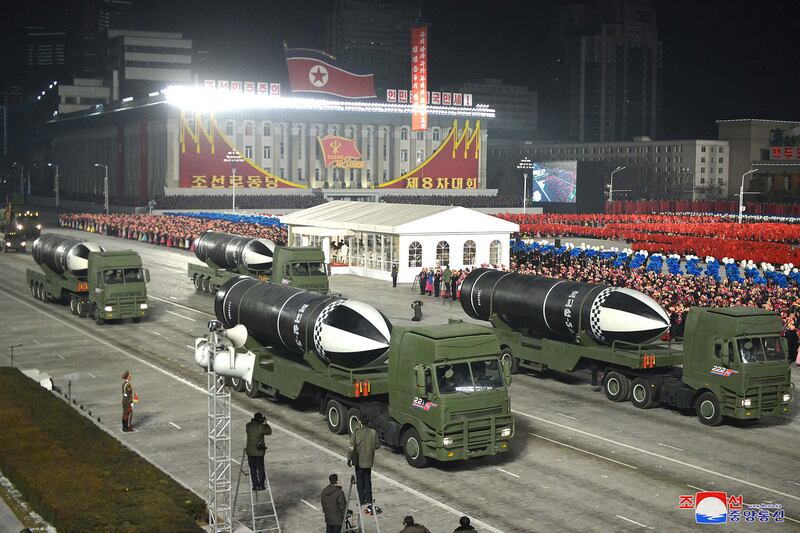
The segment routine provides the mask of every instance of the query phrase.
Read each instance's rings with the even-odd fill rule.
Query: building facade
[[[115,99],[118,94],[119,98],[145,96],[151,92],[160,90],[170,85],[191,83],[193,49],[191,40],[183,38],[181,33],[139,31],[110,29],[108,33],[108,72],[116,72],[117,79],[111,83],[119,83],[118,93],[115,88]]]
[[[494,182],[489,185],[499,187],[505,194],[522,194],[521,176],[516,166],[524,156],[534,162],[575,160],[607,163],[608,173],[620,166],[627,167],[615,174],[613,187],[615,191],[614,198],[659,198],[692,199],[718,198],[727,196],[731,151],[727,140],[686,140],[654,141],[645,138],[632,142],[538,144],[534,143],[495,145],[490,148],[488,173],[494,179],[498,179],[501,183]]]

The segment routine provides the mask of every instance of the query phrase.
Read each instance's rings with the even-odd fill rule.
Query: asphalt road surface
[[[378,451],[373,475],[376,503],[385,510],[379,518],[382,532],[402,530],[402,517],[409,513],[435,533],[453,531],[461,514],[469,515],[480,532],[689,530],[695,528],[693,511],[678,509],[679,497],[700,490],[718,490],[743,497],[745,503],[780,503],[786,511],[785,524],[727,524],[734,530],[800,531],[800,421],[794,412],[753,425],[728,423],[716,428],[703,427],[692,415],[667,409],[640,410],[628,403],[611,403],[590,382],[589,374],[516,375],[511,388],[516,430],[509,454],[419,470],[408,466],[401,454],[383,448]],[[202,497],[207,497],[206,376],[193,362],[193,339],[204,334],[212,312],[212,297],[196,293],[186,274],[186,261],[197,261],[192,253],[70,230],[58,230],[63,234],[94,240],[110,250],[131,248],[139,252],[151,273],[149,316],[139,324],[127,322],[98,326],[91,320],[72,316],[67,307],[34,300],[25,284],[25,268],[38,268],[29,254],[0,254],[2,325],[0,329],[0,352],[8,365],[7,345],[22,343],[15,351],[15,366],[49,372],[57,386],[65,387],[64,375],[77,372],[81,377],[72,383],[73,396],[97,417],[103,427]],[[268,439],[267,466],[284,532],[324,530],[318,495],[332,472],[338,472],[347,492],[347,437],[330,434],[321,415],[311,407],[234,395],[234,460],[239,461],[244,441],[244,425],[256,409],[264,413],[275,431]],[[395,324],[410,325],[412,299],[423,299],[423,324],[446,323],[449,318],[467,318],[458,304],[419,296],[406,284],[393,289],[390,283],[349,276],[333,276],[330,281],[334,291],[380,308]],[[140,401],[133,412],[137,433],[121,433],[120,383],[123,370],[130,370]],[[793,381],[800,386],[800,374],[793,364]]]

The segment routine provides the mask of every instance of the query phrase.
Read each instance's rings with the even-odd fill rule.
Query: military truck
[[[143,268],[140,256],[135,251],[106,251],[97,244],[54,234],[44,234],[33,243],[33,256],[41,271],[27,269],[26,280],[34,297],[45,302],[51,301],[68,304],[71,312],[81,317],[93,317],[98,325],[103,325],[105,321],[129,318],[139,323],[148,310],[146,284],[149,280],[149,271]]]
[[[353,433],[363,412],[368,415],[382,442],[403,452],[409,465],[423,468],[432,459],[440,461],[462,460],[506,452],[514,432],[509,396],[510,368],[499,360],[500,347],[496,337],[486,327],[462,323],[422,327],[392,327],[384,315],[368,304],[243,278],[227,281],[215,295],[215,315],[225,328],[246,327],[246,338],[235,362],[215,360],[215,371],[233,377],[230,385],[254,398],[263,395],[317,402],[331,432],[338,434]],[[197,339],[195,361],[202,366],[208,365],[206,339]]]
[[[319,292],[325,294],[329,292],[329,272],[322,250],[318,248],[278,246],[268,239],[261,239],[217,232],[207,232],[199,237],[195,245],[195,256],[206,264],[188,263],[188,277],[199,292],[214,294],[219,287],[229,280],[244,275],[254,277],[264,282],[273,282]]]
[[[41,225],[38,212],[12,205],[10,202],[4,210],[2,221],[0,221],[0,245],[5,253],[13,249],[18,252],[25,252],[27,243],[31,242],[41,234]]]
[[[717,426],[726,418],[749,420],[787,413],[794,393],[787,356],[788,348],[780,318],[770,311],[747,307],[690,309],[682,338],[650,342],[664,332],[669,323],[667,316],[657,303],[638,291],[477,269],[466,278],[462,286],[462,306],[469,316],[490,321],[506,358],[514,371],[518,369],[565,372],[591,369],[593,385],[600,374],[606,398],[615,402],[630,400],[635,407],[646,409],[663,405],[696,412],[698,420],[705,425]]]

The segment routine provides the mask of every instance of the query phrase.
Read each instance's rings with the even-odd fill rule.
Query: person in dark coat
[[[322,490],[321,497],[321,505],[325,520],[326,526],[326,533],[340,533],[344,521],[346,509],[346,500],[342,488],[338,483],[338,474],[331,474],[329,477],[329,485]]]
[[[122,376],[123,381],[122,390],[122,421],[123,431],[126,432],[134,431],[132,423],[133,399],[134,394],[131,383],[132,375],[129,371],[125,371]]]
[[[392,279],[393,287],[397,287],[398,268],[396,264],[393,264],[391,270],[391,275]]]
[[[465,532],[471,532],[475,533],[476,531],[474,527],[471,524],[470,518],[466,516],[462,516],[459,520],[459,525],[454,531],[454,533]]]
[[[427,268],[423,267],[418,276],[420,295],[425,295],[426,291],[427,277]]]
[[[440,291],[442,276],[440,270],[437,270],[434,276],[433,285],[433,289],[434,295],[437,299],[440,295]]]
[[[380,508],[373,505],[373,500],[371,478],[371,469],[374,463],[375,450],[379,448],[380,444],[376,430],[368,427],[369,419],[368,415],[362,414],[360,418],[360,426],[352,433],[348,458],[348,466],[355,467],[358,494],[361,505],[366,505],[365,512],[369,515],[382,512]]]
[[[264,464],[266,447],[264,440],[264,435],[271,435],[272,431],[264,416],[260,412],[256,412],[251,421],[246,424],[246,432],[247,436],[246,451],[251,476],[252,488],[255,491],[265,490],[265,481],[266,477]]]
[[[406,515],[403,520],[404,528],[399,533],[430,533],[430,531],[423,525],[415,523],[414,519],[411,515]]]

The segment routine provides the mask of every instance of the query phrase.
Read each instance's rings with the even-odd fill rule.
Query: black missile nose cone
[[[636,344],[645,343],[663,335],[670,327],[669,317],[662,307],[654,300],[648,296],[635,290],[624,288],[608,287],[599,293],[591,305],[589,330],[591,335],[598,341],[610,344],[614,341],[622,341]]]

